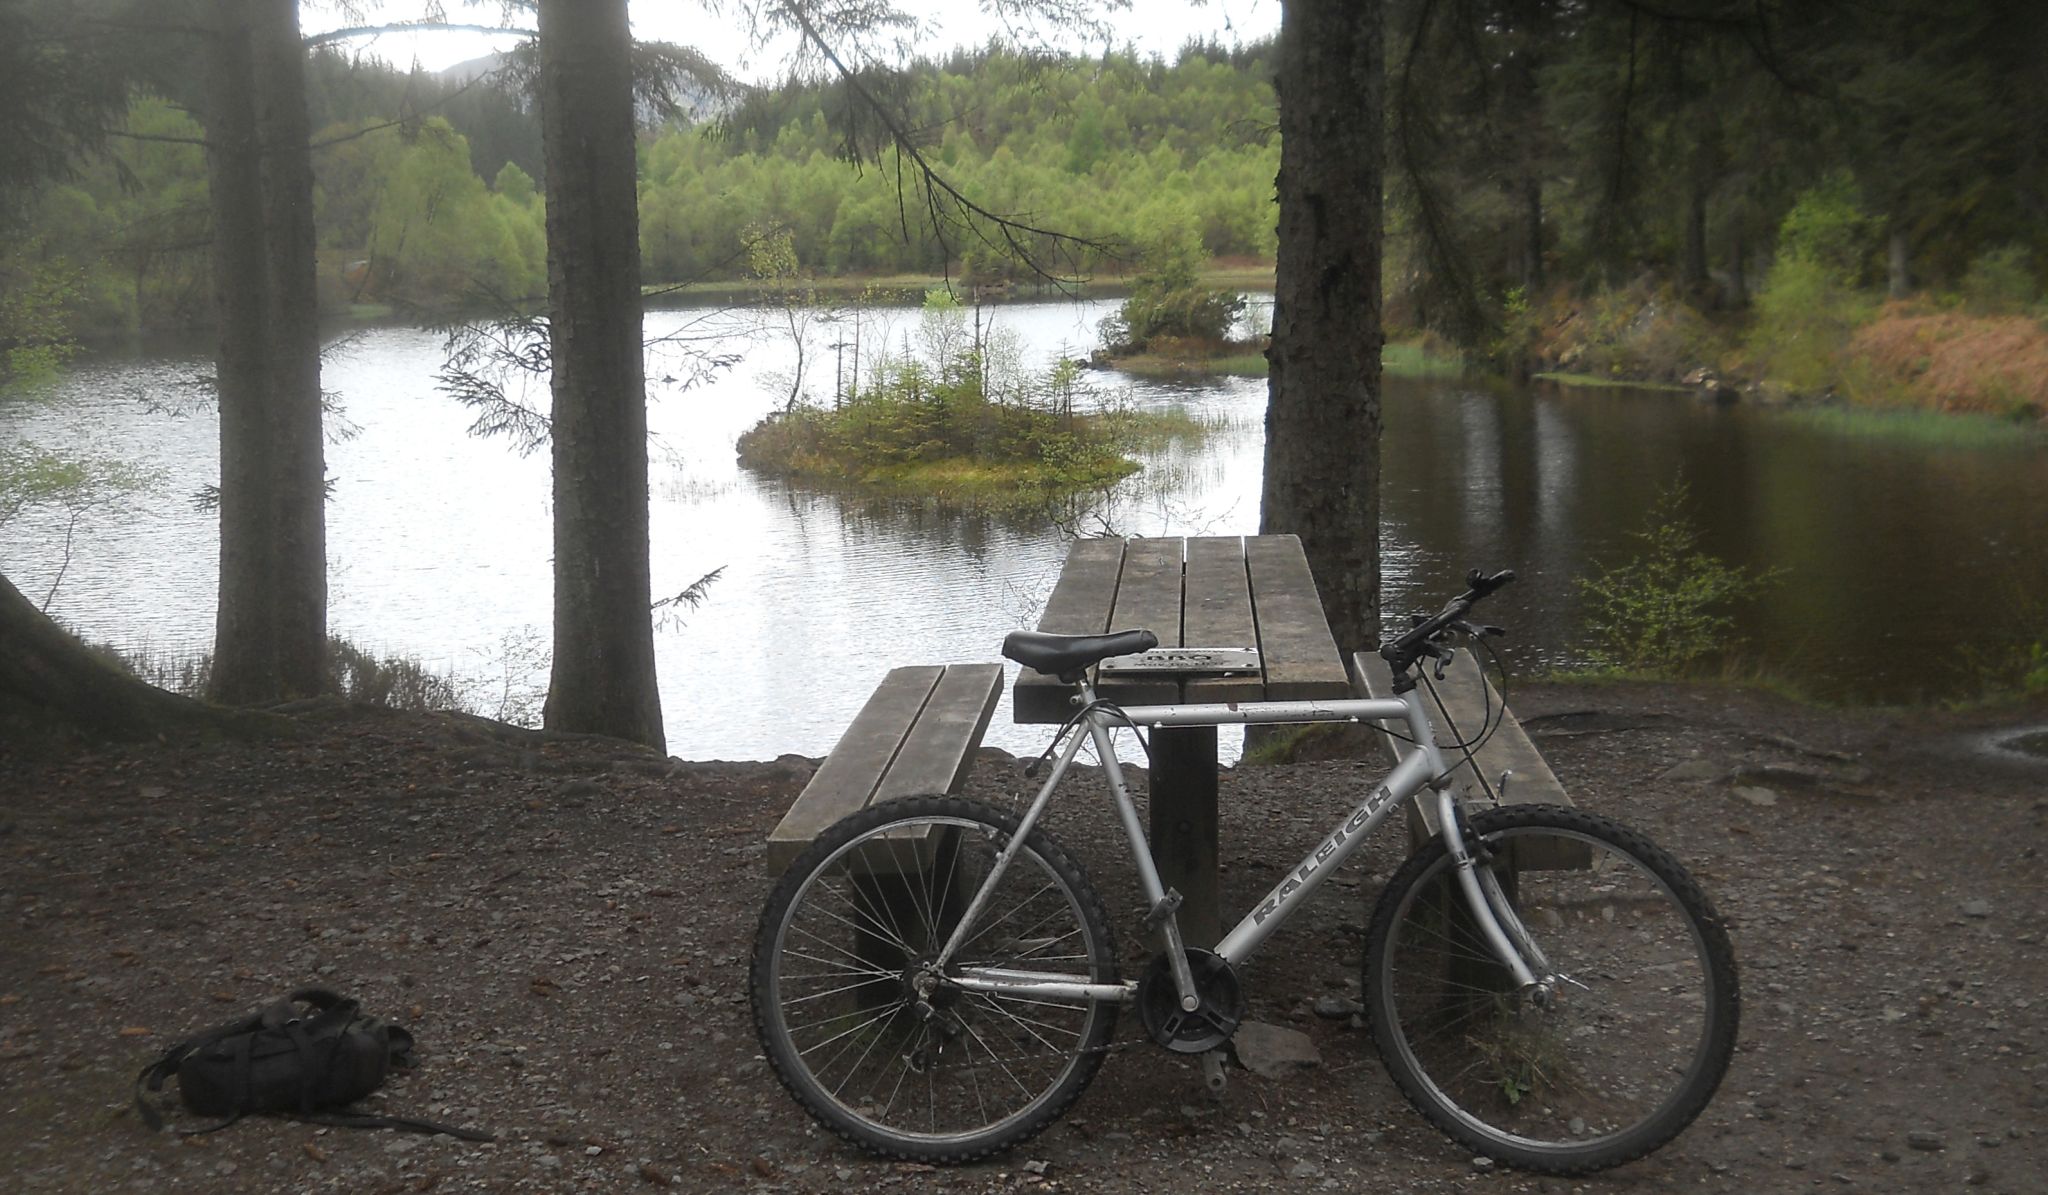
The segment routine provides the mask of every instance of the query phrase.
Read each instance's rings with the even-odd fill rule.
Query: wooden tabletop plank
[[[888,768],[945,671],[941,666],[907,666],[891,670],[862,708],[790,810],[768,839],[771,868],[780,857],[791,859],[835,821],[868,806],[880,778]]]
[[[1242,537],[1195,537],[1188,539],[1183,614],[1183,646],[1211,648],[1256,648],[1257,641]],[[1254,673],[1241,676],[1189,678],[1185,686],[1185,699],[1191,702],[1258,701],[1266,696],[1263,677]]]
[[[1151,629],[1162,647],[1181,647],[1184,552],[1184,541],[1178,537],[1131,539],[1126,544],[1121,578],[1111,619],[1111,630]],[[1098,692],[1102,697],[1127,705],[1180,702],[1181,678],[1167,673],[1135,676],[1098,678]]]
[[[1350,694],[1349,679],[1331,633],[1299,537],[1264,535],[1246,538],[1245,549],[1268,699],[1278,701],[1344,697]]]
[[[1119,538],[1078,539],[1071,547],[1055,587],[1048,599],[1036,629],[1043,632],[1065,634],[1098,634],[1108,630],[1120,578],[1124,541]],[[1021,667],[1013,691],[1013,722],[1062,722],[1073,712],[1067,701],[1073,689],[1052,677]]]
[[[943,794],[953,791],[971,769],[976,752],[997,703],[1002,681],[1002,668],[996,664],[947,665],[874,796],[876,802],[910,796]]]

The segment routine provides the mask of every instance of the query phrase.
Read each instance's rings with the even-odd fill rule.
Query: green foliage
[[[459,689],[452,675],[435,675],[417,660],[395,656],[377,656],[337,636],[328,638],[328,667],[332,690],[348,702],[409,711],[461,709],[463,705]]]
[[[1815,268],[1839,285],[1850,287],[1866,281],[1877,243],[1877,223],[1860,208],[1856,183],[1846,171],[1835,171],[1815,187],[1803,192],[1780,224],[1777,261],[1795,260]]]
[[[522,208],[529,207],[538,201],[535,180],[515,163],[507,161],[498,171],[492,183],[493,192],[508,199]]]
[[[1155,222],[1140,251],[1143,269],[1134,282],[1131,295],[1116,314],[1101,321],[1101,333],[1105,347],[1115,356],[1143,351],[1162,341],[1189,341],[1212,345],[1226,343],[1245,306],[1244,297],[1234,291],[1200,286],[1200,272],[1207,259],[1204,243],[1190,213],[1184,207],[1169,205],[1148,214]]]
[[[1641,529],[1630,534],[1640,547],[1633,557],[1576,583],[1590,605],[1585,623],[1597,638],[1592,655],[1600,664],[1626,671],[1668,676],[1682,675],[1706,660],[1728,651],[1734,620],[1727,607],[1753,597],[1775,579],[1775,573],[1756,573],[1730,565],[1698,548],[1699,532],[1689,513],[1689,488],[1681,481],[1660,492]]]
[[[1844,349],[1855,329],[1872,317],[1878,305],[1872,298],[1852,288],[1836,267],[1822,258],[1797,254],[1783,255],[1773,264],[1756,302],[1755,318],[1745,345],[1772,382],[1799,394],[1816,394],[1837,386]]]
[[[37,245],[32,244],[0,251],[0,395],[14,389],[33,388],[49,381],[77,348],[70,335],[69,312],[77,299],[78,281],[75,270],[64,262],[41,261]]]
[[[379,656],[337,635],[327,639],[326,666],[331,692],[348,702],[405,711],[456,710],[465,708],[462,687],[451,674],[435,674],[418,660],[400,656]],[[163,689],[193,697],[205,695],[214,663],[211,653],[163,654],[146,649],[126,650],[92,644],[94,651],[126,672]],[[512,681],[507,679],[507,693],[511,693]],[[503,716],[505,703],[501,702],[499,716]]]
[[[2021,691],[2029,695],[2048,694],[2048,639],[2030,645],[2020,683]]]
[[[113,502],[147,488],[157,480],[157,474],[108,455],[62,456],[26,442],[0,446],[0,524],[6,523],[28,508],[40,506],[79,511]]]
[[[1274,100],[1264,70],[1191,59],[1161,68],[1124,54],[1057,62],[995,51],[907,65],[896,96],[905,120],[939,138],[933,154],[949,182],[992,211],[1028,212],[1033,225],[1105,240],[1105,250],[1082,249],[1078,268],[1101,271],[1121,265],[1120,243],[1145,239],[1168,205],[1195,233],[1201,254],[1270,258],[1274,249],[1272,185],[1279,158],[1270,126]],[[842,132],[833,126],[843,102],[834,88],[794,83],[743,102],[723,138],[696,128],[671,128],[646,147],[642,160],[643,269],[652,281],[732,276],[744,272],[744,230],[754,222],[788,227],[802,262],[831,273],[941,273],[952,256],[974,254],[968,271],[983,279],[1001,277],[1003,236],[991,227],[943,244],[914,182],[890,168],[854,172],[839,156]]]
[[[2035,268],[2033,253],[2024,245],[2014,243],[1987,249],[1972,261],[1960,284],[1961,297],[1972,310],[1985,313],[2002,313],[2023,310],[2033,305],[2041,296],[2040,278]]]
[[[1526,368],[1535,360],[1537,347],[1543,331],[1543,316],[1531,302],[1525,287],[1515,286],[1509,288],[1503,296],[1498,324],[1499,332],[1492,344],[1490,356],[1496,367],[1512,373]]]
[[[397,146],[371,208],[367,251],[373,264],[374,294],[420,302],[483,294],[510,300],[538,297],[546,286],[545,242],[539,205],[517,198],[517,177],[505,179],[510,188],[493,194],[471,169],[468,142],[440,117],[425,120],[416,138]],[[363,140],[396,135],[395,129],[369,133]]]
[[[1171,437],[1198,437],[1204,429],[1187,419],[1106,409],[1082,385],[1078,365],[1064,360],[1038,376],[1023,371],[1014,348],[999,337],[976,339],[957,300],[942,290],[928,294],[918,329],[901,353],[881,357],[831,409],[800,403],[765,419],[740,437],[737,447],[743,467],[807,481],[926,493],[1069,493],[1108,486],[1139,468],[1129,454]]]

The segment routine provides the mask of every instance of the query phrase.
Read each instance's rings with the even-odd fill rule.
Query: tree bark
[[[1542,91],[1536,84],[1549,34],[1548,0],[1523,0],[1505,14],[1511,22],[1510,50],[1503,63],[1505,119],[1511,131],[1511,200],[1519,212],[1515,269],[1525,296],[1533,303],[1545,287],[1543,211],[1541,165],[1547,133]]]
[[[1887,241],[1887,296],[1892,299],[1905,299],[1911,294],[1910,239],[1903,229],[1894,227],[1889,233]]]
[[[1281,145],[1275,312],[1268,356],[1270,366],[1261,531],[1300,534],[1338,645],[1348,651],[1369,647],[1378,639],[1380,406],[1382,177],[1382,3],[1378,0],[1284,0],[1276,66]]]
[[[215,0],[206,117],[219,339],[217,367],[220,426],[220,579],[210,696],[234,704],[272,702],[319,693],[325,686],[326,601],[323,452],[314,254],[313,187],[301,41],[294,0]]]
[[[1681,288],[1687,297],[1698,303],[1709,297],[1711,281],[1708,262],[1707,228],[1708,218],[1707,194],[1704,186],[1696,182],[1688,191],[1684,230],[1684,252],[1681,273]]]
[[[652,642],[647,435],[637,223],[637,181],[626,0],[541,0],[538,11],[552,353],[552,448],[554,519],[554,645],[552,675],[544,716],[547,729],[607,734],[665,748]]]

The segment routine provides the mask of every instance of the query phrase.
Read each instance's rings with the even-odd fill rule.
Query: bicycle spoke
[[[1070,983],[1113,982],[1114,958],[1098,905],[1064,855],[1036,836],[1019,844],[1007,870],[990,882],[999,853],[1015,834],[1007,816],[954,798],[909,798],[866,813],[814,862],[806,884],[782,887],[788,906],[762,923],[775,931],[757,944],[756,974],[767,979],[754,1004],[769,1056],[792,1091],[826,1123],[865,1144],[875,1143],[896,1157],[956,1157],[966,1141],[977,1153],[1038,1129],[1076,1094],[1099,1065],[1116,1010],[1086,1002],[967,991],[944,982],[916,998],[907,983],[929,964],[969,905],[983,909],[963,933],[958,963],[966,972],[1015,964]]]

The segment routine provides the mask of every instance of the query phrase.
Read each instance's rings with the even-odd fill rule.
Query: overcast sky
[[[1128,10],[1111,15],[1115,44],[1170,58],[1188,39],[1214,37],[1227,45],[1253,41],[1278,31],[1280,0],[1132,0]],[[751,48],[736,21],[707,16],[705,5],[694,0],[632,0],[630,9],[636,37],[696,46],[745,79],[766,82],[782,75],[789,47]],[[352,45],[399,65],[436,70],[512,45],[517,38],[465,32],[433,32],[417,34],[386,34],[358,39]],[[982,12],[978,0],[897,0],[897,6],[928,24],[917,40],[920,52],[936,56],[955,46],[979,46],[1002,28]],[[355,5],[372,23],[418,19],[427,6],[420,0],[388,0]],[[330,5],[308,5],[302,18],[307,34],[355,24]],[[459,22],[497,23],[499,5],[487,2],[464,7],[459,0],[448,0],[448,19]],[[1067,42],[1060,48],[1100,52],[1102,45]]]

